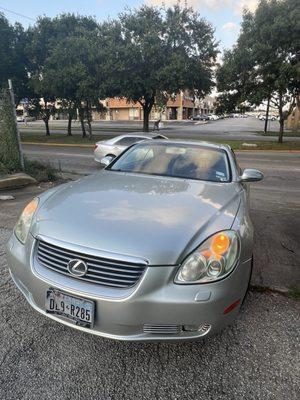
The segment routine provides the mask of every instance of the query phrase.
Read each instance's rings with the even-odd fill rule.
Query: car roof
[[[122,135],[116,137],[114,138],[119,138],[134,137],[149,138],[153,138],[159,136],[161,136],[166,137],[163,134],[159,133],[146,133],[132,132],[134,133],[130,133]]]
[[[170,145],[174,144],[174,145],[178,144],[193,145],[197,145],[202,147],[206,147],[208,148],[225,150],[226,152],[231,151],[231,147],[229,146],[230,145],[211,142],[203,141],[190,140],[174,139],[168,139],[168,141],[158,139],[154,142],[157,144],[162,143],[160,144]]]
[[[131,137],[135,137],[143,139],[150,139],[154,138],[158,136],[164,137],[166,139],[168,138],[164,135],[160,133],[146,133],[134,132],[132,133],[131,133],[120,135],[114,137],[109,139],[105,139],[101,141],[97,142],[98,143],[105,143],[103,142],[110,144],[114,143],[124,138]]]

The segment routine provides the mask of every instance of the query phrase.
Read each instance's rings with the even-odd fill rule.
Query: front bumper
[[[246,292],[251,270],[251,260],[240,263],[228,277],[218,282],[198,285],[177,285],[172,282],[178,266],[156,266],[148,267],[139,283],[130,289],[108,289],[96,284],[81,281],[37,266],[33,254],[35,239],[30,235],[25,247],[12,235],[7,244],[7,257],[12,279],[34,309],[50,318],[77,329],[104,337],[121,340],[135,341],[193,340],[217,332],[233,321],[237,314],[243,298]],[[95,301],[95,322],[92,329],[75,325],[61,317],[47,314],[45,310],[45,300],[46,292],[50,287],[58,289],[75,296]],[[144,327],[157,326],[182,326],[186,325],[203,326],[212,326],[208,330],[191,332],[182,330],[172,333],[149,333]],[[239,305],[228,314],[224,314],[224,309],[239,299]]]

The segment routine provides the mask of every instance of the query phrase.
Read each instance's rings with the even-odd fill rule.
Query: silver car
[[[108,156],[115,157],[119,155],[130,146],[134,144],[144,140],[155,139],[168,139],[164,135],[158,134],[152,134],[130,134],[122,135],[115,137],[111,139],[100,141],[95,143],[94,152],[94,160],[101,164],[104,157]]]
[[[249,215],[248,182],[262,180],[262,175],[258,170],[246,169],[242,173],[229,146],[198,142],[150,140],[132,146],[104,169],[92,176],[51,189],[31,201],[23,211],[7,244],[8,263],[13,280],[28,301],[37,311],[54,320],[83,331],[110,338],[133,341],[158,340],[193,340],[215,333],[234,321],[246,293],[251,275],[253,247],[253,228]]]

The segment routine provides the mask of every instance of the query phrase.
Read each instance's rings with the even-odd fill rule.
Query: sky
[[[8,20],[12,23],[19,22],[26,27],[34,24],[35,19],[39,16],[45,15],[51,17],[64,12],[69,12],[84,15],[91,15],[100,21],[109,17],[114,18],[127,7],[132,8],[137,7],[145,3],[159,6],[163,3],[167,6],[178,2],[178,0],[48,0],[44,1],[38,0],[0,0],[0,12],[3,12]],[[243,9],[245,6],[253,12],[259,0],[181,0],[182,4],[187,4],[200,12],[201,16],[208,20],[214,26],[216,39],[220,42],[220,49],[230,48],[235,42],[237,38]]]

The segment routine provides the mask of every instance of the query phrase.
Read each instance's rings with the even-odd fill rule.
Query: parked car
[[[205,114],[200,114],[196,115],[190,118],[194,121],[209,121],[209,116]]]
[[[268,115],[268,120],[273,121],[275,121],[277,119],[276,116],[272,115]],[[265,121],[266,119],[266,115],[264,114],[260,114],[258,118],[262,121]]]
[[[263,179],[261,172],[251,169],[241,171],[229,146],[202,142],[159,140],[146,140],[130,147],[101,171],[78,181],[55,187],[33,199],[24,209],[7,244],[8,265],[14,282],[34,309],[58,322],[86,332],[114,339],[135,341],[154,340],[187,340],[198,339],[217,332],[235,319],[247,291],[252,269],[253,241],[253,228],[249,216],[248,183]]]
[[[101,164],[101,160],[106,156],[110,156],[114,157],[120,154],[127,148],[135,143],[137,143],[143,140],[156,139],[167,139],[167,137],[161,134],[128,134],[124,135],[118,136],[108,140],[98,141],[100,142],[95,143],[94,150],[94,160]]]
[[[210,114],[209,116],[208,114],[209,120],[217,120],[220,118],[218,116],[214,114]]]
[[[36,120],[36,118],[35,117],[27,116],[21,115],[23,116],[17,116],[17,122],[31,122]]]

